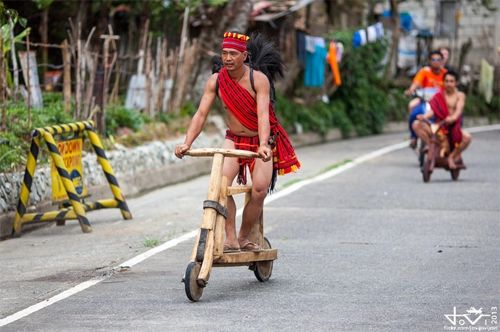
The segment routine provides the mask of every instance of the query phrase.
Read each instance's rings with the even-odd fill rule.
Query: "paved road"
[[[265,208],[266,236],[279,251],[272,278],[262,284],[244,267],[215,269],[200,301],[194,304],[187,300],[181,280],[188,262],[194,239],[189,235],[199,226],[208,180],[207,176],[127,201],[135,219],[125,222],[117,210],[89,212],[94,233],[82,234],[77,222],[69,222],[63,227],[49,227],[0,243],[0,265],[5,267],[0,275],[0,325],[2,331],[235,331],[439,331],[458,326],[500,328],[494,318],[500,303],[499,262],[500,206],[500,130],[473,134],[473,144],[464,156],[468,169],[460,174],[459,182],[451,181],[449,173],[439,169],[434,172],[430,183],[423,184],[415,155],[406,147],[363,162],[358,158],[383,147],[403,141],[405,133],[347,140],[298,149],[298,154],[304,164],[300,173],[280,179],[280,192]],[[356,165],[334,176],[310,183],[283,197],[277,197],[285,190],[282,185],[314,177],[350,160],[356,161]],[[164,242],[154,256],[145,245],[148,239]],[[482,314],[466,313],[472,308],[482,308]],[[177,244],[172,241],[180,237],[190,238]],[[129,264],[129,269],[112,268]]]

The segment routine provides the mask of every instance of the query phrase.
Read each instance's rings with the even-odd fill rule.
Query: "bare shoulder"
[[[466,94],[460,91],[457,91],[458,97],[460,99],[465,100],[466,96],[464,95]]]
[[[215,73],[211,75],[206,84],[205,89],[207,91],[213,91],[215,92],[218,75],[218,73]]]
[[[255,84],[257,88],[264,88],[269,89],[269,85],[270,85],[268,77],[263,73],[261,71],[255,70],[253,72],[253,77]]]

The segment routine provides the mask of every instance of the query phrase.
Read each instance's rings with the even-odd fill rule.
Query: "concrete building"
[[[436,46],[444,44],[449,46],[452,52],[450,63],[454,66],[458,65],[462,46],[470,40],[472,44],[469,52],[464,63],[476,70],[480,67],[482,58],[490,64],[496,67],[500,66],[500,55],[497,50],[500,45],[500,0],[493,0],[493,6],[499,10],[491,12],[484,7],[479,5],[479,1],[457,0],[408,0],[400,3],[399,8],[400,13],[407,12],[411,14],[413,13],[423,18],[434,35],[433,45]]]

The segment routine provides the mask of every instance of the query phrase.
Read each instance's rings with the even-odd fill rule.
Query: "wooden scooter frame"
[[[245,204],[250,200],[252,186],[227,186],[228,179],[222,175],[223,166],[225,157],[248,158],[260,158],[259,154],[249,151],[230,149],[207,148],[186,151],[185,155],[198,157],[213,156],[213,161],[207,197],[204,203],[204,210],[201,228],[199,229],[191,257],[183,280],[187,297],[194,302],[199,300],[208,282],[212,267],[241,266],[249,266],[258,280],[263,282],[269,279],[272,272],[273,262],[277,257],[277,249],[272,249],[268,240],[263,236],[263,212],[253,227],[249,236],[250,241],[258,245],[265,250],[258,252],[244,251],[224,253],[225,219],[227,215],[227,197],[238,194],[245,193]]]
[[[432,134],[427,154],[424,161],[421,171],[423,175],[423,182],[429,182],[431,174],[435,168],[443,168],[451,173],[451,177],[453,180],[457,180],[461,169],[467,169],[461,157],[455,162],[456,166],[456,169],[450,169],[447,158],[440,156],[441,145],[438,138],[438,132],[441,127],[446,123],[444,120],[437,124],[434,124],[429,121],[425,119],[424,121],[430,126]]]

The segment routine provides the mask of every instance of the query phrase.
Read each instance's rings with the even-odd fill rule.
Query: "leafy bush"
[[[109,133],[114,133],[120,128],[126,127],[136,131],[142,128],[147,120],[145,116],[133,109],[128,109],[123,106],[119,106],[107,110],[106,117],[106,131]]]
[[[356,49],[355,50],[350,42],[345,42],[352,40],[353,31],[348,31],[344,32],[337,32],[330,34],[329,39],[337,39],[344,41],[344,55],[339,67],[343,81],[342,84],[330,98],[341,101],[345,106],[345,113],[359,136],[381,133],[391,106],[388,96],[389,92],[386,83],[383,79],[382,75],[384,67],[382,61],[388,49],[386,40],[382,39],[375,42],[368,43]]]
[[[491,120],[500,118],[500,97],[493,97],[490,103],[488,104],[482,95],[467,95],[464,108],[464,116],[486,116]]]
[[[408,117],[408,105],[411,99],[404,95],[404,88],[394,88],[389,91],[388,99],[390,104],[387,115],[387,121],[406,121]]]
[[[26,159],[25,152],[28,148],[28,145],[24,142],[20,142],[19,138],[15,136],[14,132],[5,132],[7,133],[0,132],[0,172],[4,172],[12,169],[19,170],[19,166],[18,164],[20,160]]]
[[[275,110],[280,123],[288,132],[293,132],[295,123],[300,123],[304,132],[316,132],[322,135],[326,135],[332,128],[339,128],[344,137],[349,137],[353,129],[353,126],[346,114],[345,110],[345,106],[342,101],[334,100],[327,104],[321,101],[315,103],[308,109],[301,105],[295,103],[278,92]]]

